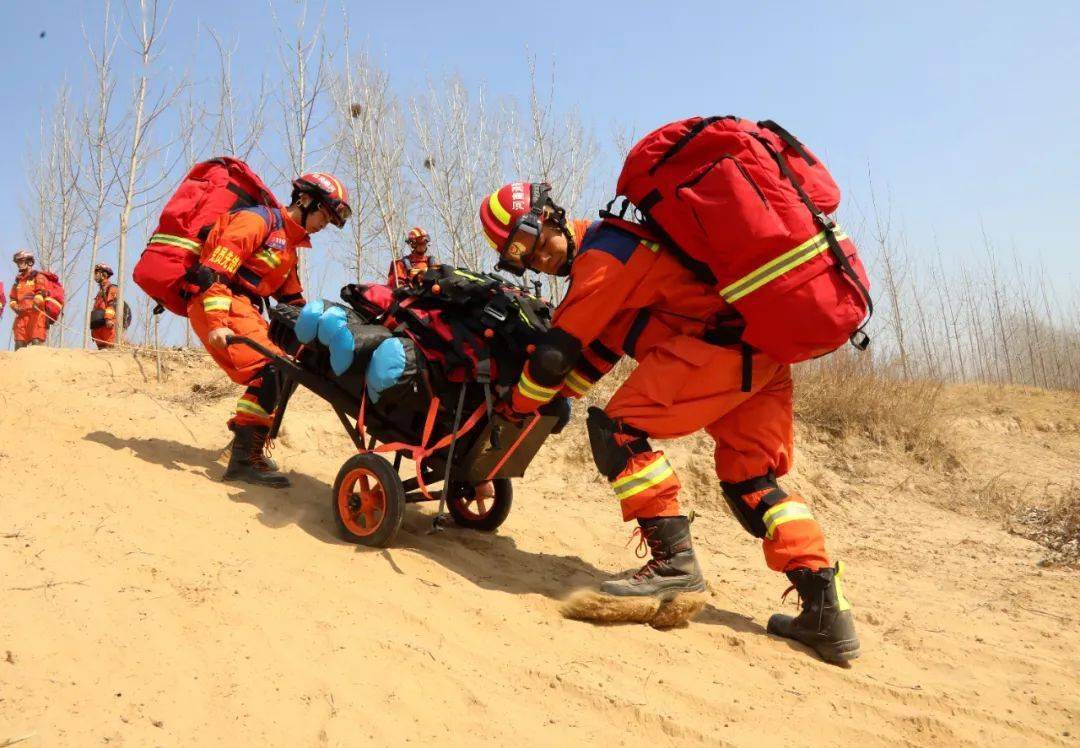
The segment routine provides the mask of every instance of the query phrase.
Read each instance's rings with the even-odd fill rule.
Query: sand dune
[[[1039,567],[1045,549],[954,507],[961,483],[985,482],[1006,470],[1065,481],[1080,476],[1080,406],[1075,395],[1031,392],[996,395],[997,405],[965,388],[952,395],[965,414],[954,426],[967,445],[965,472],[930,475],[897,451],[872,449],[857,463],[834,443],[806,440],[792,482],[811,497],[835,555],[846,560],[864,654],[849,670],[826,665],[797,645],[768,636],[763,628],[787,582],[765,568],[757,545],[721,507],[705,441],[693,437],[670,446],[698,518],[693,527],[712,589],[704,612],[686,628],[663,632],[643,625],[597,626],[560,618],[559,601],[568,592],[620,572],[635,562],[614,502],[583,451],[580,423],[552,441],[516,488],[514,512],[496,535],[453,529],[429,535],[431,510],[411,509],[395,548],[376,552],[338,541],[330,511],[329,486],[351,447],[331,411],[312,396],[295,399],[275,456],[294,479],[293,489],[276,491],[220,483],[224,422],[237,394],[198,356],[172,361],[167,383],[154,382],[154,363],[127,354],[32,350],[0,356],[0,743],[31,734],[22,745],[402,745],[408,743],[554,745],[1073,745],[1080,741],[1080,579],[1075,570]],[[1030,424],[1009,409],[1039,410]]]

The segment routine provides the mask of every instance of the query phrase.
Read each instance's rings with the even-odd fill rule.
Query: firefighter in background
[[[479,212],[486,239],[500,254],[499,267],[521,275],[525,269],[570,277],[569,291],[555,312],[551,331],[529,359],[519,381],[498,409],[506,418],[521,419],[558,395],[580,397],[625,354],[639,363],[604,409],[590,408],[587,423],[594,460],[619,500],[624,521],[638,521],[639,549],[648,548],[652,558],[629,578],[601,583],[600,592],[616,596],[654,596],[666,600],[683,591],[703,591],[706,584],[692,546],[689,520],[677,502],[681,483],[662,451],[653,449],[648,438],[671,439],[705,429],[715,442],[715,466],[726,500],[745,529],[760,538],[768,567],[786,574],[802,600],[799,616],[773,615],[767,630],[812,646],[826,661],[841,662],[855,658],[860,650],[849,606],[840,588],[841,565],[831,566],[821,529],[802,497],[782,491],[776,480],[790,469],[793,449],[792,384],[790,369],[761,353],[748,354],[739,342],[739,318],[714,289],[697,278],[668,248],[600,222],[583,231],[553,201],[547,184],[513,183],[485,198]]]
[[[4,286],[1,280],[0,283],[0,319],[2,319],[3,315],[7,308],[7,298],[5,294]]]
[[[33,270],[36,258],[28,251],[20,250],[12,257],[17,269],[16,279],[11,289],[9,305],[15,315],[13,327],[15,351],[28,346],[43,345],[46,340],[48,328],[45,304],[49,292],[46,279]]]
[[[114,348],[116,343],[118,289],[110,280],[114,273],[111,267],[103,263],[95,265],[93,277],[98,284],[99,290],[94,300],[90,322],[91,336],[98,349]]]
[[[411,249],[409,254],[393,261],[389,270],[387,284],[394,288],[409,284],[417,276],[436,265],[427,254],[430,239],[428,233],[420,227],[414,227],[408,233],[405,241]]]
[[[214,223],[201,249],[200,262],[188,275],[192,295],[187,312],[193,329],[212,357],[233,381],[247,387],[228,426],[234,433],[231,458],[223,478],[274,487],[287,487],[291,483],[266,456],[269,433],[279,396],[278,375],[272,362],[246,345],[228,343],[229,336],[244,336],[279,354],[281,350],[269,339],[269,326],[262,314],[262,298],[271,297],[282,303],[302,306],[305,302],[297,271],[298,249],[310,247],[309,237],[331,223],[341,229],[352,213],[345,188],[337,178],[327,173],[309,173],[293,181],[291,203],[284,211],[257,206],[226,213]]]

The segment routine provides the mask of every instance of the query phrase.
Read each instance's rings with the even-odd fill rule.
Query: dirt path
[[[707,462],[687,463],[700,443],[691,439],[672,450],[690,485],[702,485],[695,531],[713,591],[704,614],[687,628],[663,633],[644,626],[596,627],[558,617],[558,597],[630,566],[634,560],[606,486],[595,478],[574,437],[549,446],[516,489],[514,512],[497,536],[456,530],[429,535],[430,514],[411,510],[396,548],[371,552],[335,540],[328,488],[349,447],[333,415],[311,399],[297,402],[278,456],[295,480],[289,491],[246,489],[217,482],[229,398],[200,403],[190,387],[212,377],[199,363],[176,372],[168,386],[146,384],[130,357],[32,350],[0,356],[0,741],[33,733],[23,745],[331,745],[427,743],[557,745],[1076,745],[1080,740],[1080,574],[1037,566],[1042,550],[991,523],[944,510],[949,497],[908,488],[908,469],[881,453],[867,457],[867,479],[851,484],[824,445],[807,444],[796,481],[814,498],[835,555],[845,559],[865,655],[849,670],[832,667],[763,631],[787,581],[765,569],[757,547],[720,508],[707,487]],[[996,414],[987,412],[985,449],[998,460],[1017,444],[1030,470],[1079,470],[1076,454],[987,426]]]

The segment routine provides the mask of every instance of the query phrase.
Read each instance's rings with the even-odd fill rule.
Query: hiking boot
[[[851,607],[843,594],[841,579],[844,568],[839,562],[835,568],[827,568],[816,571],[799,569],[786,573],[793,585],[784,593],[785,597],[792,589],[797,590],[803,610],[796,616],[775,614],[768,620],[767,631],[773,634],[798,641],[814,649],[823,660],[832,663],[842,663],[857,658],[860,653],[860,646],[855,630]]]
[[[653,558],[629,578],[605,582],[600,585],[600,592],[616,596],[653,596],[667,601],[680,592],[705,591],[705,582],[692,547],[689,519],[685,516],[638,519],[639,527],[634,532],[641,537],[638,547],[639,557],[644,557],[643,547],[647,546]]]
[[[268,450],[264,447],[263,452],[263,460],[270,469],[270,470],[275,472],[279,470],[278,464],[267,453]],[[235,434],[236,426],[231,420],[227,425],[228,429]],[[235,445],[235,436],[234,441],[230,447],[230,451]],[[270,443],[268,439],[266,443]]]
[[[268,427],[236,425],[232,427],[235,435],[231,450],[230,461],[223,477],[225,481],[237,480],[268,487],[283,488],[291,485],[287,477],[278,471],[265,454],[269,431]]]

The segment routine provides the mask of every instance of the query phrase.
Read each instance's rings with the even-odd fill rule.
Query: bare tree
[[[361,280],[367,271],[379,275],[402,250],[411,200],[405,173],[406,130],[400,105],[391,87],[389,76],[373,63],[369,55],[363,52],[353,54],[349,48],[349,26],[345,23],[345,62],[343,74],[337,78],[333,87],[334,110],[338,133],[337,152],[345,174],[356,190],[355,205],[357,209],[349,225],[349,248],[347,269],[356,280]]]
[[[163,13],[159,0],[139,0],[137,13],[128,12],[133,42],[132,49],[139,62],[132,98],[132,109],[128,117],[129,126],[124,128],[127,138],[115,138],[109,143],[111,158],[118,178],[119,196],[118,259],[117,263],[118,287],[117,310],[124,310],[127,289],[126,276],[127,243],[132,211],[140,201],[168,179],[168,169],[161,169],[156,179],[146,179],[147,165],[161,152],[152,148],[152,131],[155,124],[174,102],[186,84],[182,82],[172,86],[155,86],[154,81],[156,60],[160,54],[163,34],[167,25],[168,13]],[[122,324],[117,337],[118,346],[123,346]],[[151,100],[151,88],[156,92]]]
[[[90,253],[86,300],[84,309],[82,347],[87,348],[90,343],[89,323],[94,299],[93,267],[97,264],[102,244],[104,229],[103,225],[105,208],[111,199],[116,180],[116,172],[108,168],[110,133],[109,127],[115,83],[112,71],[112,61],[118,39],[109,0],[105,0],[103,7],[103,22],[100,40],[93,42],[84,33],[91,62],[90,98],[81,119],[85,166],[78,194],[86,220],[88,245]]]
[[[215,125],[210,137],[211,147],[214,153],[222,153],[247,161],[261,139],[265,129],[266,79],[262,79],[259,92],[251,99],[246,101],[251,108],[242,110],[244,115],[238,116],[238,107],[243,107],[245,101],[239,101],[233,86],[232,69],[232,56],[236,49],[236,42],[229,48],[214,29],[207,27],[218,53],[219,66],[217,82],[217,111],[209,114]]]
[[[474,100],[461,78],[451,77],[438,83],[430,82],[425,96],[413,100],[410,105],[412,123],[416,138],[415,149],[407,159],[407,166],[417,185],[423,206],[441,237],[450,245],[450,263],[475,268],[490,264],[489,250],[481,234],[476,216],[480,199],[501,182],[504,172],[503,163],[504,129],[499,117],[488,109],[483,88],[479,89]]]

